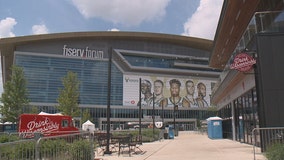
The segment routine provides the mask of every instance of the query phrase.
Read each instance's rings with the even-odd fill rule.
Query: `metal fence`
[[[3,160],[56,160],[60,159],[73,160],[94,160],[94,142],[93,135],[88,132],[81,132],[79,133],[67,134],[55,136],[46,137],[42,137],[39,135],[35,135],[33,139],[21,139],[21,136],[18,134],[11,134],[3,136],[7,142],[5,143],[0,143],[0,159]]]
[[[269,128],[255,128],[252,130],[253,140],[252,140],[254,156],[254,160],[255,160],[256,154],[265,152],[268,148],[274,144],[279,143],[284,143],[284,127],[271,127]]]

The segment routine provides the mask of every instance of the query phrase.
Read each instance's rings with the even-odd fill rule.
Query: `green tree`
[[[218,108],[215,106],[210,106],[212,107],[208,107],[207,111],[208,111],[212,112],[215,116],[218,116]]]
[[[82,120],[81,118],[83,124],[85,122],[88,120],[92,121],[92,116],[91,118],[90,110],[88,109],[84,109],[82,115]]]
[[[10,122],[17,122],[18,120],[19,115],[23,113],[23,107],[28,105],[29,101],[28,98],[28,94],[26,86],[26,81],[24,77],[24,72],[22,68],[15,65],[11,67],[12,72],[11,79],[4,84],[4,91],[1,96],[0,100],[2,104],[0,108],[0,112],[2,115],[2,121],[5,122],[9,121]]]
[[[74,117],[79,116],[80,112],[78,105],[79,93],[79,81],[77,77],[77,74],[70,71],[69,71],[65,77],[63,77],[62,81],[64,89],[60,88],[59,91],[59,96],[57,100],[57,101],[59,104],[59,106],[57,106],[57,109],[64,114],[67,115]]]
[[[39,110],[37,106],[32,106],[29,111],[29,113],[34,114],[38,114],[39,112]]]

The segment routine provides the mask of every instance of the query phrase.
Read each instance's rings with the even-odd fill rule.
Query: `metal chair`
[[[138,135],[134,137],[133,137],[130,143],[131,150],[136,154],[138,154],[138,150],[140,153],[143,153],[143,151],[140,147],[142,144],[142,135]]]
[[[118,156],[120,156],[120,154],[124,152],[124,149],[128,148],[128,153],[130,157],[131,155],[131,150],[130,146],[131,138],[130,136],[126,136],[120,139],[119,140],[119,147]]]
[[[117,139],[113,138],[111,138],[110,143],[110,148],[111,152],[115,151],[116,153],[117,149],[115,149],[119,147],[119,141]]]
[[[97,138],[99,149],[100,147],[100,152],[98,149],[98,154],[99,156],[102,152],[103,154],[102,154],[103,156],[106,149],[107,145],[107,137],[104,135],[99,135]]]

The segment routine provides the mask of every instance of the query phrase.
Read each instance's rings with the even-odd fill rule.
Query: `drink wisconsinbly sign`
[[[246,72],[250,70],[251,70],[253,65],[256,64],[256,60],[252,57],[246,53],[241,53],[237,55],[236,55],[233,62],[230,66],[231,69],[235,69],[240,71],[242,72]]]

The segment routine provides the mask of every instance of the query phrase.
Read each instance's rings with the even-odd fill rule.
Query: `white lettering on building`
[[[95,50],[91,49],[88,47],[84,48],[86,49],[76,48],[70,48],[66,46],[68,45],[64,45],[63,48],[63,56],[79,57],[83,58],[92,59],[103,59],[104,57],[104,52],[101,50]]]

